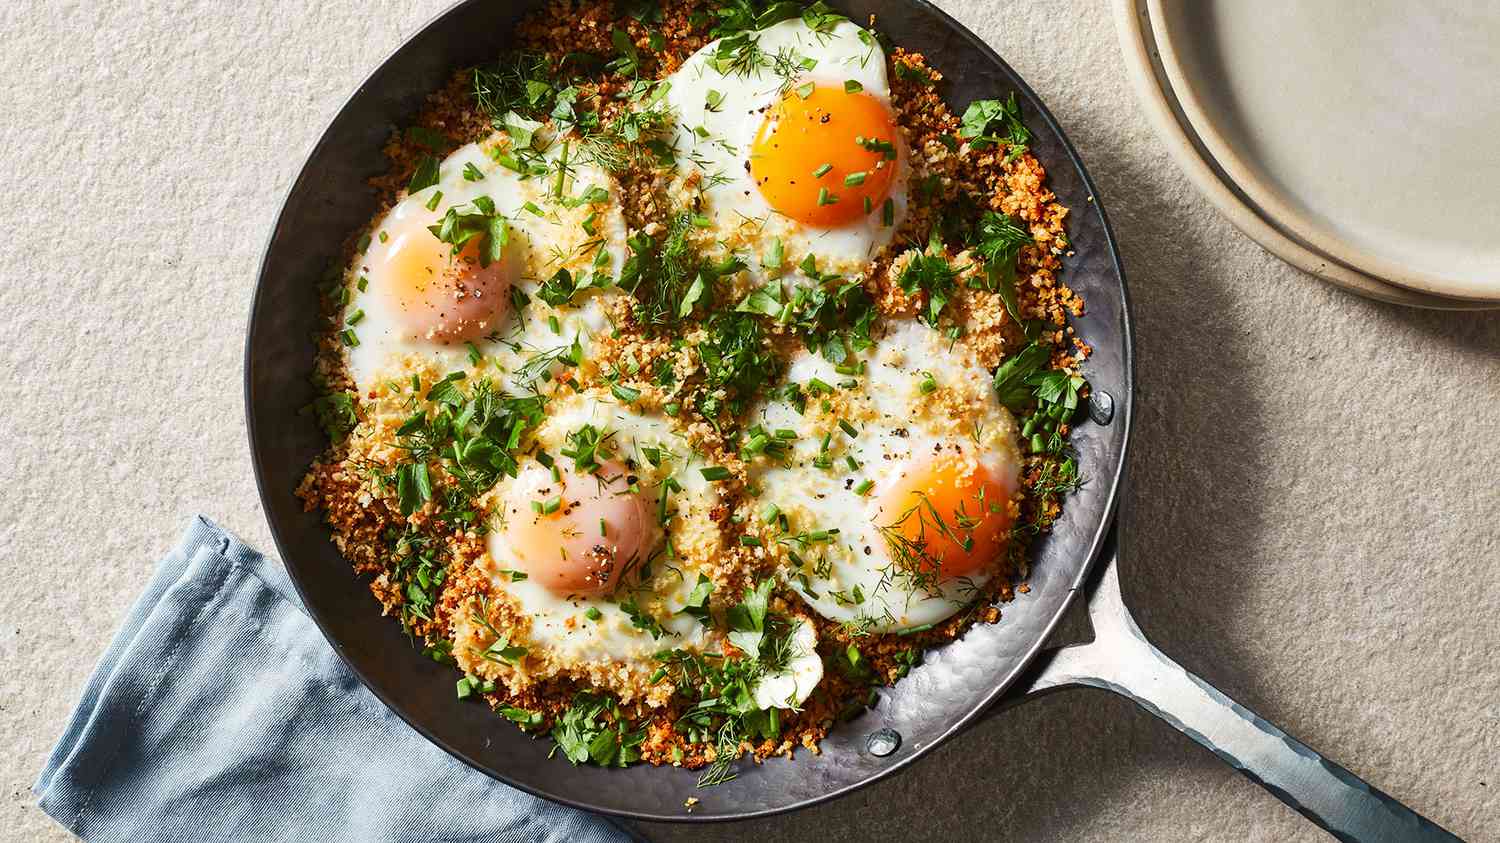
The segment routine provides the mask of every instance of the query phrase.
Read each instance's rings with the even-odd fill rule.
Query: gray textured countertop
[[[1123,590],[1147,634],[1190,669],[1443,825],[1470,839],[1496,839],[1500,825],[1500,349],[1500,317],[1407,311],[1348,297],[1279,263],[1220,219],[1176,171],[1129,91],[1106,3],[1027,0],[995,8],[977,0],[941,4],[994,45],[1048,101],[1091,169],[1122,244],[1138,321],[1139,411],[1123,520]],[[7,47],[0,55],[0,159],[11,183],[0,199],[0,304],[3,308],[0,490],[0,729],[1,835],[14,840],[68,839],[33,804],[28,788],[94,662],[150,571],[192,513],[203,511],[265,549],[271,546],[251,477],[240,402],[241,340],[258,253],[284,190],[317,133],[366,72],[445,2],[186,3],[123,2],[0,6]],[[1008,840],[1323,840],[1311,826],[1166,725],[1103,692],[1073,691],[1020,707],[940,749],[905,775],[804,813],[737,826],[651,828],[664,841],[985,837]]]

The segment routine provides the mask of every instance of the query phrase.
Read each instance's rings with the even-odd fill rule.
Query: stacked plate
[[[1156,130],[1188,177],[1237,227],[1280,258],[1330,283],[1371,298],[1412,306],[1451,309],[1500,309],[1500,48],[1500,2],[1423,4],[1400,0],[1369,0],[1353,5],[1335,0],[1115,0],[1118,30],[1133,85]]]

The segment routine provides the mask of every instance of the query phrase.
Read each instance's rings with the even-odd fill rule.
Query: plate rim
[[[1287,236],[1258,213],[1215,168],[1207,153],[1194,142],[1192,128],[1184,126],[1171,105],[1169,83],[1157,73],[1151,54],[1155,47],[1149,33],[1149,13],[1143,0],[1113,0],[1117,33],[1125,60],[1127,76],[1155,134],[1162,141],[1180,170],[1205,198],[1241,232],[1277,258],[1345,292],[1384,303],[1436,310],[1471,311],[1496,309],[1496,305],[1427,295],[1388,283],[1349,268]]]
[[[1145,0],[1149,13],[1150,31],[1160,62],[1183,114],[1192,130],[1229,182],[1245,195],[1264,217],[1319,253],[1375,280],[1431,295],[1500,304],[1500,280],[1490,282],[1453,276],[1443,276],[1391,261],[1359,248],[1326,226],[1314,221],[1257,174],[1222,133],[1198,93],[1193,78],[1186,72],[1169,24],[1171,16],[1164,12],[1163,0]]]

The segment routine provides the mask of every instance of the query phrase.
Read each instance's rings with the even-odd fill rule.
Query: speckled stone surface
[[[941,4],[994,45],[1047,100],[1089,165],[1122,243],[1138,324],[1139,409],[1124,523],[1123,590],[1148,636],[1209,681],[1468,840],[1500,838],[1500,316],[1412,312],[1349,297],[1277,262],[1219,218],[1176,171],[1129,92],[1107,3],[960,0]],[[205,512],[265,549],[271,546],[253,485],[242,423],[240,351],[257,256],[282,194],[317,133],[365,73],[445,2],[119,2],[0,3],[0,162],[10,186],[0,197],[0,308],[6,323],[0,339],[0,739],[0,838],[68,840],[34,805],[28,789],[93,663],[159,557],[194,512]],[[659,840],[759,839],[1238,840],[1321,840],[1322,834],[1191,742],[1119,698],[1076,690],[1024,705],[943,747],[905,775],[801,814],[733,826],[647,828]]]

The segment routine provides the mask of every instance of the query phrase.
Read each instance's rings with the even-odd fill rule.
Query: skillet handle
[[[1216,755],[1339,840],[1366,842],[1456,841],[1460,839],[1319,754],[1183,668],[1147,641],[1121,600],[1115,543],[1111,541],[1095,569],[1085,595],[1096,638],[1093,642],[1044,651],[999,707],[1003,708],[1041,694],[1073,686],[1095,687],[1123,695],[1212,751]]]

